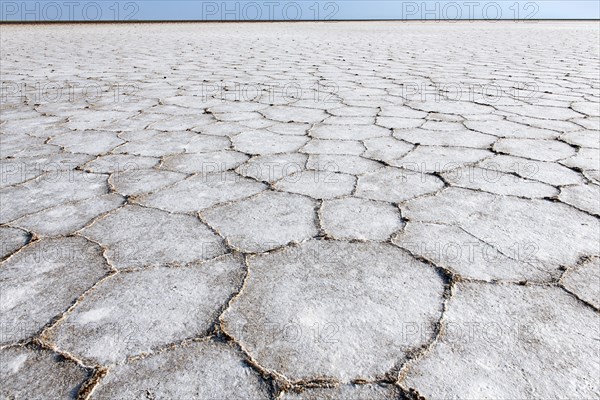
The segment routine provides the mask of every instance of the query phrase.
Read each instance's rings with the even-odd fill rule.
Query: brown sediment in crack
[[[77,395],[77,400],[89,400],[91,397],[94,391],[104,377],[109,373],[109,369],[105,367],[97,367],[91,376],[81,387]]]
[[[322,200],[317,200],[317,203],[314,208],[315,210],[314,214],[315,216],[314,220],[318,231],[318,234],[314,237],[329,239],[333,237],[326,231],[325,226],[323,222],[322,212],[324,204],[324,200],[320,199]]]

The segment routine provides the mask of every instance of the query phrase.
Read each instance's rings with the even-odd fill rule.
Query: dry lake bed
[[[600,399],[600,83],[599,22],[509,22],[360,22],[320,23],[2,25],[2,36],[0,340],[1,399],[310,399],[369,400],[392,399]]]

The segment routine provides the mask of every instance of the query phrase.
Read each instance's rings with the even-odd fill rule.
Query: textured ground
[[[598,23],[480,23],[418,23],[67,25],[61,26],[2,26],[2,179],[0,295],[0,397],[24,399],[330,399],[500,399],[600,398],[600,250],[600,102]]]

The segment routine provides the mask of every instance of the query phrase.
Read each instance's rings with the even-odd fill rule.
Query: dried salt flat
[[[594,22],[460,23],[339,22],[295,24],[137,24],[2,26],[3,76],[27,86],[92,82],[104,90],[99,98],[89,98],[79,89],[70,97],[48,99],[31,90],[3,101],[1,173],[0,368],[2,398],[140,398],[335,400],[426,398],[598,398],[600,193],[598,62],[599,26]],[[421,85],[431,91],[433,83],[459,85],[465,95],[458,101],[406,92]],[[466,96],[470,88],[488,84],[501,85],[500,98]],[[293,97],[259,86],[266,82],[280,88],[297,83],[301,89]],[[527,81],[541,90],[518,97],[513,88]],[[135,93],[113,97],[114,84],[135,86]],[[244,91],[244,85],[259,85],[258,92]]]

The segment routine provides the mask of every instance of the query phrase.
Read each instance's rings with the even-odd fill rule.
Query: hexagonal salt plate
[[[242,199],[259,193],[267,188],[264,184],[241,176],[233,172],[221,172],[194,176],[154,193],[143,197],[138,200],[139,203],[173,212],[197,212],[217,204]]]
[[[517,139],[508,138],[506,139],[501,139],[493,145],[495,151],[507,154],[514,156],[528,158],[541,161],[555,161],[576,155],[576,149],[565,143],[554,140]]]
[[[571,103],[571,108],[576,111],[582,113],[583,113],[589,116],[596,116],[596,117],[600,116],[600,111],[598,110],[599,106],[597,101],[593,102],[589,101],[590,102],[576,102],[572,104]]]
[[[554,267],[549,267],[533,259],[516,259],[500,252],[491,245],[480,240],[459,227],[447,225],[412,222],[407,224],[404,230],[392,239],[393,243],[440,266],[450,270],[466,278],[485,280],[490,282],[498,279],[517,281],[550,281],[560,277],[561,272]]]
[[[96,221],[91,225],[82,230],[81,234],[101,244],[107,248],[105,255],[115,268],[120,269],[141,267],[153,265],[175,264],[179,265],[212,258],[226,252],[220,238],[207,227],[197,218],[188,215],[172,214],[164,211],[132,205],[123,207]]]
[[[314,236],[318,234],[315,211],[316,202],[306,197],[293,194],[268,191],[253,197],[230,204],[214,207],[201,213],[202,219],[226,238],[228,243],[243,252],[264,252],[287,244],[291,242],[299,242]]]
[[[309,170],[287,176],[275,183],[274,188],[283,191],[305,195],[317,199],[328,199],[351,194],[355,186],[356,181],[356,177],[346,174],[330,171],[321,171]]]
[[[391,136],[391,130],[375,125],[368,125],[364,126],[358,125],[321,125],[310,130],[310,136],[315,138],[322,139],[354,140],[362,140],[379,137]]]
[[[502,195],[510,195],[531,198],[550,198],[558,195],[558,189],[547,184],[524,178],[511,174],[504,173],[494,169],[489,169],[474,167],[461,167],[441,174],[446,182],[453,186],[479,190]]]
[[[324,111],[317,109],[313,109],[301,107],[285,106],[273,106],[260,111],[265,117],[271,120],[285,122],[313,123],[321,121],[329,116]]]
[[[107,193],[108,189],[107,183],[108,175],[93,174],[76,171],[56,171],[42,175],[20,185],[3,189],[2,197],[3,205],[0,211],[0,223],[8,222],[24,215],[29,214],[64,203],[81,200]]]
[[[545,162],[523,158],[504,155],[497,155],[479,162],[478,166],[486,169],[508,173],[516,174],[524,178],[534,180],[556,186],[579,184],[584,182],[582,175],[562,165],[552,162]]]
[[[153,192],[166,186],[171,185],[186,178],[187,174],[175,172],[150,169],[135,169],[110,175],[109,182],[116,191],[124,195],[133,196]]]
[[[466,130],[454,131],[433,131],[422,129],[414,129],[410,130],[399,130],[394,133],[394,137],[414,144],[418,143],[422,145],[439,146],[451,146],[486,149],[497,140],[497,137],[490,135],[480,133]]]
[[[584,125],[581,118],[574,119],[574,122],[553,120],[542,118],[527,117],[516,115],[507,116],[507,120],[521,124],[525,126],[529,126],[554,131],[558,133],[561,132],[568,132],[581,130]],[[590,126],[586,129],[593,129],[595,128]]]
[[[415,147],[411,144],[391,137],[382,137],[380,138],[368,139],[363,142],[367,149],[363,154],[363,156],[374,160],[378,160],[388,162],[392,160],[398,159],[404,156]]]
[[[119,363],[129,356],[151,351],[155,348],[188,338],[206,335],[223,307],[240,286],[246,269],[240,257],[228,256],[186,267],[160,267],[118,274],[103,282],[84,298],[70,314],[47,334],[47,338],[61,348],[84,359],[104,364]]]
[[[292,135],[301,136],[306,135],[312,124],[306,123],[286,123],[278,122],[280,123],[275,123],[267,128],[269,131],[283,135]]]
[[[430,112],[436,112],[440,113],[461,115],[474,114],[493,114],[494,110],[492,107],[471,102],[461,101],[441,100],[437,99],[433,101],[430,100],[426,101],[413,101],[406,104],[411,108],[418,110]]]
[[[245,153],[262,155],[269,154],[285,153],[294,152],[298,150],[308,142],[309,138],[303,136],[281,135],[274,133],[266,131],[247,131],[233,137],[232,140],[233,147],[237,150]]]
[[[126,200],[121,196],[114,193],[87,199],[72,203],[62,204],[55,207],[43,210],[36,213],[27,215],[13,222],[12,224],[23,228],[29,231],[35,232],[38,236],[53,236],[66,235],[84,227],[86,224],[90,223],[93,218],[117,208],[123,204]]]
[[[555,271],[562,265],[574,265],[581,257],[599,254],[600,226],[598,219],[564,204],[542,200],[531,200],[508,196],[501,196],[469,190],[454,188],[448,188],[438,195],[412,200],[403,205],[402,210],[404,217],[412,221],[439,223],[460,226],[475,237],[490,244],[502,253],[512,258],[541,266],[542,270]]]
[[[420,172],[389,167],[380,169],[374,172],[363,175],[358,178],[356,196],[369,199],[391,202],[400,202],[429,193],[433,193],[443,188],[444,184],[440,179],[432,175],[426,174]]]
[[[353,155],[339,155],[317,154],[312,154],[306,163],[306,168],[321,171],[326,171],[337,172],[354,175],[358,175],[374,171],[383,167],[383,164],[367,158]]]
[[[560,107],[539,105],[534,105],[521,103],[517,105],[500,105],[496,106],[499,110],[513,113],[519,115],[532,117],[536,118],[543,117],[543,119],[550,120],[565,121],[573,118],[577,118],[583,115],[568,107],[568,103]]]
[[[3,330],[0,340],[2,344],[20,341],[38,333],[43,327],[69,308],[76,299],[109,272],[100,247],[80,237],[70,237],[68,238],[46,239],[35,242],[6,260],[0,269],[0,324]]]
[[[346,140],[337,140],[315,139],[311,139],[301,150],[301,152],[309,154],[318,154],[359,155],[365,151],[365,147],[360,141]]]
[[[245,163],[239,166],[236,170],[240,175],[251,177],[257,180],[271,183],[290,175],[304,170],[308,156],[304,154],[294,153],[289,154],[282,154],[268,155],[253,157]]]
[[[114,152],[119,153],[123,153],[151,157],[161,157],[184,152],[186,146],[196,135],[192,132],[185,131],[179,132],[160,132],[143,129],[132,133],[127,133],[122,135],[128,142],[115,149]]]
[[[166,157],[160,167],[164,169],[190,174],[199,173],[207,174],[206,173],[220,172],[236,168],[250,157],[242,153],[227,150],[218,152],[190,154],[182,154]]]
[[[372,379],[383,375],[406,360],[407,354],[431,339],[427,334],[419,335],[409,334],[409,328],[426,327],[430,330],[440,317],[444,284],[434,269],[416,260],[399,248],[387,244],[337,242],[311,240],[297,247],[251,258],[248,263],[250,271],[244,289],[222,316],[224,329],[237,340],[261,366],[279,373],[294,381],[327,377],[347,382],[357,378]]]
[[[538,128],[514,122],[502,120],[503,121],[467,121],[463,124],[468,128],[481,133],[493,135],[499,137],[529,139],[553,139],[559,136],[558,132],[550,130]]]
[[[418,146],[417,148],[401,159],[389,161],[390,165],[416,171],[427,172],[443,172],[452,170],[463,165],[478,162],[494,154],[487,150],[469,148],[434,146]]]
[[[159,164],[160,160],[158,157],[147,157],[129,154],[109,154],[107,155],[100,156],[85,164],[84,168],[86,171],[98,173],[115,173],[117,177],[121,174],[130,174],[143,169],[149,169]]]
[[[53,176],[57,176],[59,172],[66,173],[66,171],[70,171],[92,159],[93,157],[89,155],[60,152],[62,153],[52,154],[45,156],[40,155],[34,157],[4,158],[0,162],[0,186],[2,188],[24,182],[41,175],[45,172],[51,172]],[[3,148],[2,155],[3,157],[7,156]],[[3,146],[5,146],[5,140],[3,137]]]
[[[320,212],[323,228],[331,236],[336,239],[374,240],[385,241],[395,232],[401,229],[404,225],[401,219],[400,213],[398,208],[386,203],[356,198],[344,198],[324,202]]]
[[[376,118],[376,122],[379,126],[391,129],[406,129],[417,128],[421,126],[425,121],[422,119],[413,118],[397,117],[391,117],[381,116]]]
[[[113,367],[107,377],[102,380],[94,392],[93,399],[146,399],[149,397],[167,399],[212,399],[251,400],[270,399],[267,387],[257,374],[243,360],[239,351],[229,344],[205,340],[200,342],[193,342],[123,365]]]
[[[0,391],[0,396],[4,399],[76,399],[81,386],[89,376],[91,372],[70,361],[65,359],[57,354],[47,350],[42,350],[31,347],[13,347],[0,350]]]
[[[256,112],[234,112],[232,113],[227,113],[213,114],[217,121],[241,122],[251,121],[255,121],[259,120],[263,117],[260,113]]]
[[[597,313],[560,289],[555,287],[459,283],[448,304],[444,319],[445,331],[424,357],[413,363],[403,384],[417,389],[420,394],[429,398],[461,398],[476,399],[493,398],[514,399],[537,398],[584,398],[589,399],[598,397],[597,372],[600,368],[598,353],[599,327]]]
[[[118,137],[116,133],[112,132],[94,131],[69,131],[61,135],[52,138],[48,143],[64,147],[68,151],[74,153],[80,153],[96,155],[108,152],[121,144],[126,142]]]

